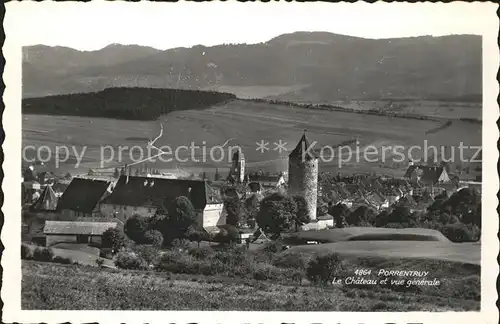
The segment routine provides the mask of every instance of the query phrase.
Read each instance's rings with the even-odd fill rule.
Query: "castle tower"
[[[241,150],[239,149],[238,151],[233,154],[232,163],[231,173],[239,184],[244,182],[245,172],[245,159],[243,154]]]
[[[295,149],[290,153],[289,158],[288,183],[288,193],[291,195],[303,195],[308,204],[309,217],[313,222],[316,218],[318,179],[318,158],[311,152],[307,151],[310,146],[304,131],[304,134],[298,143]]]

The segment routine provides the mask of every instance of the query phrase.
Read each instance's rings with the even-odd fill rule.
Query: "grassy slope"
[[[148,122],[57,116],[27,115],[23,116],[23,145],[44,145],[53,146],[63,144],[75,146],[80,154],[83,145],[87,146],[80,171],[90,167],[96,167],[101,158],[100,148],[107,145],[132,147],[137,144],[145,149],[146,141],[132,138],[154,138],[159,134],[160,122],[164,125],[163,137],[156,143],[160,146],[169,145],[174,150],[181,145],[189,145],[193,142],[199,146],[205,141],[208,153],[213,146],[222,144],[231,138],[230,145],[240,145],[244,151],[249,169],[256,168],[266,171],[284,170],[287,164],[286,157],[306,128],[311,141],[317,141],[317,148],[326,145],[335,146],[344,141],[358,137],[360,141],[360,152],[369,144],[377,147],[386,146],[402,145],[407,148],[413,145],[424,146],[424,140],[428,141],[427,145],[453,145],[458,146],[461,140],[466,145],[481,145],[481,125],[459,121],[454,121],[451,126],[437,133],[425,134],[426,131],[439,127],[440,123],[435,121],[398,118],[341,112],[315,111],[282,105],[273,105],[235,100],[223,105],[214,106],[205,110],[176,111],[153,122]],[[195,158],[200,162],[158,162],[149,166],[167,170],[174,170],[177,166],[199,172],[203,169],[208,172],[218,166],[223,171],[229,164],[230,157],[226,154],[222,162],[210,162],[210,155],[203,161],[202,149],[197,148]],[[357,163],[353,157],[353,162],[349,164],[344,163],[342,171],[371,171],[400,176],[404,174],[406,164],[397,169],[379,168],[378,163]],[[336,153],[332,162],[320,162],[320,171],[337,171],[338,157]],[[256,150],[256,143],[262,140],[270,142],[269,151],[262,153]],[[286,142],[287,152],[278,153],[273,143],[281,140]],[[129,161],[129,154],[126,149],[122,155],[122,163]],[[191,153],[181,149],[179,156],[184,159]],[[73,164],[63,165],[69,172],[74,172]],[[105,149],[104,158],[110,157],[110,149]],[[419,150],[413,150],[414,159],[419,156]],[[385,152],[386,159],[390,161],[390,152]],[[465,156],[475,153],[465,150]],[[118,151],[113,157],[118,160]],[[330,153],[326,152],[326,158],[330,158]],[[215,157],[219,156],[216,150]]]
[[[429,229],[419,228],[398,229],[388,228],[364,227],[346,227],[348,228],[336,229],[331,229],[315,231],[307,231],[288,234],[287,237],[305,240],[313,240],[325,243],[331,243],[339,241],[361,240],[365,240],[368,236],[372,238],[371,240],[410,240],[415,241],[419,240],[428,241],[433,241],[450,242],[443,234],[438,231]]]
[[[349,241],[347,242],[329,243],[325,244],[296,246],[291,248],[290,251],[311,253],[316,252],[324,253],[333,251],[343,255],[361,257],[376,256],[391,259],[397,258],[414,259],[430,259],[480,265],[481,261],[480,256],[480,251],[481,247],[479,243],[455,243],[403,241]]]
[[[324,288],[287,285],[230,278],[213,278],[209,277],[135,271],[101,270],[92,267],[70,266],[29,261],[23,261],[22,309],[84,309],[101,310],[105,309],[152,310],[222,310],[341,311],[464,311],[479,310],[479,268],[456,267],[452,264],[422,262],[422,261],[391,264],[373,260],[366,263],[363,267],[393,267],[398,266],[404,269],[429,269],[434,276],[446,277],[442,287],[426,288],[418,292],[397,292],[379,287],[364,289],[346,287]]]

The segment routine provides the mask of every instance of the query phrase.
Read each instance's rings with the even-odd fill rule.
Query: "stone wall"
[[[291,195],[303,195],[308,204],[309,214],[310,221],[316,219],[318,180],[318,159],[304,161],[293,159],[289,159],[288,182],[288,193]]]

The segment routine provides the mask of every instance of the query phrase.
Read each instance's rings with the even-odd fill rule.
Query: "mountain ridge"
[[[473,35],[426,36],[385,39],[371,39],[324,32],[296,32],[277,36],[265,42],[253,44],[223,44],[212,46],[198,45],[161,50],[150,47],[135,45],[109,44],[101,49],[92,51],[81,51],[61,46],[53,47],[42,45],[23,47],[23,97],[37,97],[49,95],[98,91],[111,87],[146,87],[157,88],[204,89],[222,86],[239,88],[252,87],[281,87],[279,98],[324,101],[394,96],[424,98],[431,96],[456,97],[482,93],[481,36]],[[283,94],[282,87],[289,87],[294,90]]]

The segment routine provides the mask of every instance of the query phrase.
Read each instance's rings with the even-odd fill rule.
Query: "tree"
[[[323,255],[319,255],[315,258],[310,261],[307,267],[306,272],[306,276],[311,282],[318,283],[325,285],[332,282],[335,277],[339,277],[342,273],[343,269],[342,263],[337,254],[333,253]]]
[[[150,244],[156,247],[161,247],[163,243],[163,235],[157,230],[148,230],[144,235],[144,243],[146,244]]]
[[[394,208],[394,209],[389,215],[388,219],[388,223],[409,223],[410,217],[410,210],[408,207],[402,206],[398,206]]]
[[[144,241],[146,231],[148,231],[149,227],[148,220],[144,217],[138,215],[134,215],[126,221],[124,228],[125,234],[132,240],[138,244],[142,244]]]
[[[299,227],[304,224],[309,222],[310,221],[308,204],[304,197],[300,195],[296,195],[292,197],[297,207],[297,211],[294,218],[295,228],[296,231],[298,231]]]
[[[293,198],[279,193],[275,193],[262,200],[258,214],[256,219],[258,224],[264,231],[272,234],[275,238],[279,237],[281,233],[289,230],[295,223],[295,219],[297,212],[297,206]]]
[[[237,226],[240,224],[242,214],[243,210],[241,202],[237,197],[232,197],[227,199],[226,199],[224,203],[227,215],[226,218],[226,223],[230,225]]]
[[[371,219],[373,215],[373,210],[370,208],[366,206],[362,205],[355,209],[354,211],[350,212],[346,219],[346,220],[349,225],[360,226],[369,224],[372,225],[371,223]]]
[[[245,209],[247,217],[247,221],[250,220],[255,220],[257,216],[258,212],[260,208],[260,202],[258,197],[257,194],[253,194],[253,195],[246,199],[244,205],[245,203]]]
[[[125,242],[124,233],[120,230],[116,228],[109,228],[103,233],[102,238],[102,246],[105,248],[110,248],[115,252],[119,251],[121,248],[125,246]]]
[[[218,242],[223,244],[227,244],[235,242],[237,242],[239,237],[239,232],[237,228],[231,225],[227,225],[220,229],[219,233],[217,233],[214,239]]]
[[[196,221],[196,212],[190,200],[184,196],[179,196],[169,203],[167,209],[167,213],[159,223],[158,228],[163,235],[165,242],[170,243],[175,239],[180,239],[185,238],[188,230]]]
[[[205,231],[197,226],[190,226],[187,232],[186,233],[186,238],[191,241],[196,242],[197,242],[199,248],[201,240],[202,241],[207,241],[211,238],[209,238],[209,234]]]
[[[344,205],[340,203],[333,205],[329,202],[329,214],[333,217],[335,222],[335,226],[338,228],[342,228],[345,226],[346,222],[346,218],[349,212],[347,206]]]
[[[141,258],[146,262],[148,266],[150,266],[154,264],[159,260],[160,256],[158,249],[156,247],[148,246],[140,246],[136,248],[135,249],[135,250],[139,256]]]

